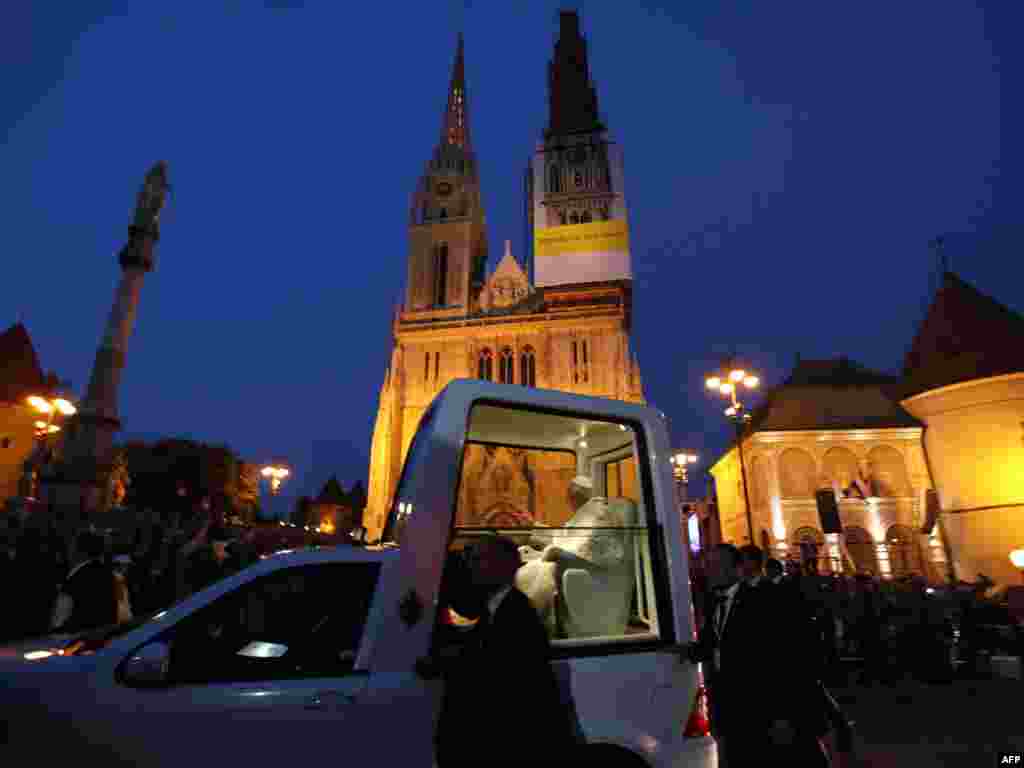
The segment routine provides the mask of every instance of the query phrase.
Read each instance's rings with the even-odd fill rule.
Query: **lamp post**
[[[673,477],[676,482],[680,503],[685,502],[687,498],[688,474],[687,470],[690,465],[694,464],[699,460],[696,454],[680,451],[669,458],[673,468]]]
[[[1023,580],[1024,578],[1024,547],[1010,552],[1009,557],[1012,563],[1020,572]]]
[[[751,416],[745,409],[743,402],[737,397],[737,391],[741,388],[752,391],[760,386],[760,378],[741,367],[728,364],[720,372],[709,375],[706,380],[707,389],[716,392],[724,397],[729,398],[730,404],[724,411],[725,415],[734,422],[741,473],[741,479],[748,529],[749,540],[751,544],[755,543],[754,534],[743,450],[743,428],[750,420]]]
[[[272,463],[262,467],[260,471],[261,475],[268,480],[269,490],[271,497],[279,495],[281,486],[283,482],[291,473],[289,468],[282,463]]]
[[[77,413],[77,409],[69,397],[65,397],[60,391],[52,391],[45,394],[38,394],[27,397],[26,401],[33,409],[47,417],[45,421],[41,419],[34,422],[35,436],[39,443],[36,452],[30,460],[32,477],[30,495],[36,497],[36,476],[41,466],[47,462],[47,444],[50,436],[60,432],[61,427],[54,423],[58,415],[67,417]]]

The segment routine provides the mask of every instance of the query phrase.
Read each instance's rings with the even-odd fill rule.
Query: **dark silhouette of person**
[[[817,667],[806,662],[816,650],[814,628],[799,591],[781,578],[782,564],[775,560],[776,565],[771,568],[776,577],[759,580],[766,620],[774,622],[781,630],[771,632],[768,625],[762,627],[764,664],[770,678],[768,690],[772,691],[770,717],[789,722],[793,732],[793,742],[787,762],[806,767],[827,768],[829,762],[821,740],[828,730],[823,697],[826,693],[817,675]],[[764,558],[762,550],[753,544],[741,548],[743,576],[750,582],[758,578]]]
[[[104,561],[106,547],[104,538],[99,534],[85,530],[77,537],[76,550],[81,560],[71,571],[62,590],[72,598],[71,614],[59,630],[67,632],[77,632],[116,624],[118,616],[117,594],[114,572]]]
[[[741,576],[742,555],[735,546],[723,542],[708,553],[708,580],[715,594],[695,643],[688,646],[686,654],[691,662],[704,662],[710,695],[712,726],[724,764],[731,768],[762,763],[771,746],[770,725],[774,718],[771,708],[754,692],[764,690],[771,679],[766,670],[774,661],[766,656],[764,641],[770,627],[777,626],[777,619],[767,616],[766,594],[761,585]]]
[[[443,675],[445,684],[436,736],[438,766],[521,765],[522,755],[515,749],[495,749],[495,745],[520,724],[529,731],[529,741],[548,764],[560,764],[565,761],[575,739],[570,704],[564,701],[550,662],[550,645],[544,626],[525,594],[513,586],[521,561],[517,543],[501,537],[487,537],[469,552],[463,572],[478,595],[472,598],[465,584],[455,585],[464,611],[480,613],[477,623],[455,650],[441,648],[429,661],[417,666],[424,677]],[[458,575],[458,562],[448,568],[448,576]]]

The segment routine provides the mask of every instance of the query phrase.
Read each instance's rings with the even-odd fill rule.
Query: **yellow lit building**
[[[901,405],[925,424],[924,443],[941,504],[943,526],[949,540],[955,572],[960,579],[971,580],[983,573],[1000,584],[1018,583],[1020,578],[1009,559],[1009,552],[1024,546],[1024,318],[948,272],[905,361],[906,396]]]
[[[816,557],[822,572],[867,571],[885,577],[924,572],[934,579],[944,577],[944,548],[937,528],[931,536],[922,535],[927,490],[932,486],[921,445],[922,425],[897,403],[900,379],[874,372],[846,359],[799,362],[786,382],[767,393],[763,405],[755,410],[742,444],[754,542],[779,559]],[[750,542],[738,450],[735,445],[709,470],[714,477],[722,539],[741,545]],[[844,534],[825,534],[814,494],[821,489],[834,492]]]
[[[458,46],[439,142],[417,186],[410,211],[408,266],[405,303],[394,319],[392,356],[381,391],[371,450],[369,488],[363,523],[372,539],[380,534],[410,441],[427,406],[451,379],[477,377],[509,384],[542,387],[642,403],[643,398],[639,369],[629,343],[632,289],[620,152],[598,117],[596,94],[586,66],[586,48],[576,12],[562,12],[560,34],[551,66],[549,126],[533,154],[526,180],[526,209],[533,232],[533,269],[521,265],[506,242],[504,255],[492,273],[486,275],[487,235],[477,162],[471,139],[462,39]],[[517,516],[525,512],[514,493],[497,490],[517,487],[515,459],[502,450],[480,458],[480,469],[495,479],[495,498],[473,500],[484,513]]]
[[[40,413],[26,403],[27,396],[42,394],[56,382],[54,375],[44,376],[31,340],[24,325],[19,322],[0,334],[0,502],[18,494],[24,464],[35,448],[35,423],[40,420]]]

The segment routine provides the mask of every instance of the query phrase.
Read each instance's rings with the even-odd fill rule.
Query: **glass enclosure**
[[[472,410],[463,454],[449,557],[449,572],[465,572],[464,557],[479,537],[497,534],[517,542],[522,562],[515,585],[527,595],[543,622],[555,647],[645,641],[659,638],[658,615],[653,586],[650,531],[638,463],[637,437],[630,425],[531,411],[512,407],[478,404]],[[442,619],[452,626],[471,626],[474,617],[461,615],[455,607],[458,601],[442,593]]]

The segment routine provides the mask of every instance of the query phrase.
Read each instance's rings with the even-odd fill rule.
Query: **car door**
[[[375,562],[297,564],[265,575],[193,613],[156,639],[170,646],[169,685],[151,688],[122,685],[118,738],[121,755],[146,765],[218,764],[241,762],[249,766],[279,766],[311,744],[342,744],[364,738],[374,726],[361,699],[367,687],[368,672],[357,668],[357,658],[382,566]]]

